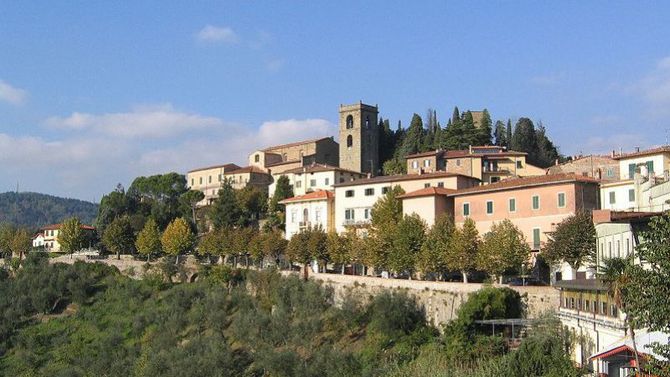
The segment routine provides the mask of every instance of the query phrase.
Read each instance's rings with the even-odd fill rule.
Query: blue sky
[[[22,189],[97,201],[119,182],[127,186],[134,177],[231,161],[243,164],[253,148],[300,139],[335,134],[338,104],[360,101],[379,105],[382,117],[407,124],[414,111],[422,115],[433,107],[445,121],[456,104],[462,109],[488,108],[495,120],[527,116],[544,124],[565,155],[645,147],[664,143],[670,115],[670,2],[494,2],[490,1],[440,2],[369,1],[365,2],[205,2],[150,1],[104,2],[21,2],[0,0],[0,191]]]

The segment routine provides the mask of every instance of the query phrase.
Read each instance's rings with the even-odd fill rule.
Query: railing
[[[299,222],[299,227],[302,228],[306,228],[311,226],[311,222],[307,221],[303,221]]]
[[[569,309],[561,307],[558,312],[558,317],[561,318],[572,319],[592,323],[611,328],[621,330],[625,329],[625,326],[622,320],[615,318],[608,317],[588,311],[578,311],[574,309]]]
[[[349,219],[345,219],[343,223],[344,226],[358,226],[367,225],[371,223],[372,222],[368,219],[369,220],[359,220]]]

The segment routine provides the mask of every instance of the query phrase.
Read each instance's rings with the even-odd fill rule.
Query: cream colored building
[[[337,166],[339,162],[339,147],[338,143],[334,141],[333,137],[325,137],[316,139],[307,140],[286,144],[269,147],[261,150],[255,151],[249,155],[249,165],[259,168],[273,175],[279,174],[285,171],[312,164],[313,163],[319,163]]]
[[[636,171],[643,175],[660,176],[668,175],[670,171],[670,146],[665,146],[641,151],[640,150],[630,153],[622,154],[613,158],[618,160],[620,165],[621,179],[626,180],[634,179]]]
[[[224,180],[228,180],[234,189],[241,189],[248,186],[257,187],[262,190],[266,190],[271,182],[271,176],[261,169],[253,166],[241,167],[234,164],[226,164],[190,170],[187,174],[187,184],[189,189],[201,191],[205,195],[204,199],[197,204],[200,207],[211,204],[218,196],[218,192],[222,187]]]
[[[454,208],[453,205],[453,199],[447,196],[456,192],[456,190],[438,187],[429,187],[401,195],[400,198],[402,200],[403,214],[408,216],[416,214],[424,220],[428,227],[432,227],[438,217],[446,213],[453,221]]]
[[[334,195],[332,191],[324,190],[316,190],[303,195],[299,195],[279,201],[286,206],[286,224],[285,235],[286,239],[291,239],[295,234],[310,228],[320,228],[327,232],[335,230],[334,223]]]
[[[394,186],[399,186],[407,193],[430,187],[454,189],[462,189],[476,186],[480,183],[478,179],[464,175],[445,172],[437,172],[433,173],[397,175],[393,176],[382,176],[335,184],[335,228],[339,234],[346,231],[347,227],[365,227],[371,222],[371,210],[374,204]]]
[[[49,225],[41,228],[37,235],[33,237],[33,247],[44,247],[45,251],[52,252],[61,252],[61,246],[58,240],[58,236],[60,232],[61,224],[55,224],[53,225]],[[81,228],[89,239],[92,239],[95,231],[94,227],[86,225],[81,225]]]
[[[507,178],[546,175],[546,170],[527,163],[526,158],[527,154],[523,152],[506,151],[504,147],[492,146],[473,146],[466,150],[454,150],[448,151],[440,150],[421,153],[406,156],[407,170],[408,174],[425,173],[443,171],[467,175],[480,179],[483,184],[494,183]]]
[[[272,196],[275,192],[277,180],[282,176],[286,176],[293,190],[295,196],[303,195],[312,191],[321,190],[333,190],[333,185],[339,183],[347,182],[356,180],[366,178],[366,174],[356,172],[325,164],[312,164],[308,166],[299,167],[279,173],[273,175],[273,181],[269,188],[269,195]]]

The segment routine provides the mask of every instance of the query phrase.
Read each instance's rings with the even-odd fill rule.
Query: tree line
[[[438,121],[436,109],[428,109],[425,120],[419,114],[413,114],[409,127],[404,129],[399,121],[395,130],[391,128],[390,120],[381,118],[378,125],[379,135],[379,160],[385,175],[406,173],[405,155],[437,150],[465,150],[470,146],[485,145],[503,146],[508,149],[528,153],[528,163],[541,167],[548,167],[558,159],[563,159],[554,143],[550,139],[544,126],[541,122],[536,126],[530,118],[523,117],[519,118],[513,128],[511,118],[506,121],[498,120],[494,124],[488,111],[484,109],[476,125],[471,111],[460,111],[456,106],[445,127]]]

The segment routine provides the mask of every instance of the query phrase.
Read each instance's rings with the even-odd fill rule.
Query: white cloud
[[[646,105],[646,112],[649,117],[653,119],[658,119],[666,117],[670,115],[670,57],[666,57],[659,60],[653,70],[648,74],[632,86],[631,91],[641,97]]]
[[[0,79],[0,100],[16,106],[20,105],[24,103],[28,95],[27,91],[12,86],[6,82]]]
[[[211,25],[207,25],[198,32],[196,36],[198,40],[206,42],[217,42],[231,44],[237,43],[239,39],[236,33],[229,27],[219,27]]]
[[[260,127],[257,134],[259,142],[258,147],[274,145],[313,138],[337,135],[338,130],[337,125],[323,119],[306,119],[304,120],[290,119],[279,121],[268,121],[263,123]]]
[[[136,107],[133,111],[124,113],[111,113],[96,115],[76,112],[67,117],[50,117],[43,123],[48,127],[56,129],[81,131],[88,130],[112,136],[128,138],[164,138],[195,131],[210,129],[224,124],[217,118],[176,111],[173,106],[169,105]]]

